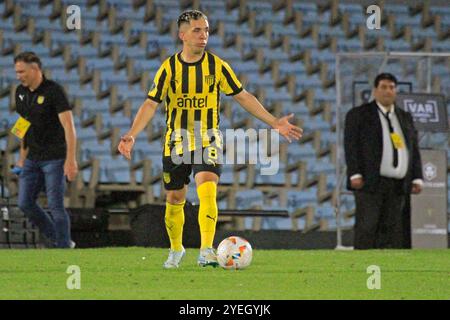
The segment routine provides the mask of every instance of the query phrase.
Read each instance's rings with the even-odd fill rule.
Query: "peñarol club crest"
[[[215,81],[215,75],[206,75],[205,78],[205,83],[210,86],[213,85],[214,85]]]

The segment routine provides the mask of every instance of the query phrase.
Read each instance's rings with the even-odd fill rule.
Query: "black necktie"
[[[390,138],[393,149],[393,165],[395,169],[398,165],[398,151],[396,147],[395,147],[391,137],[388,138]],[[391,121],[389,117],[390,111],[386,112],[386,114],[384,114],[380,109],[381,114],[385,117],[388,123],[389,130],[390,134],[394,133],[394,129],[392,125]]]

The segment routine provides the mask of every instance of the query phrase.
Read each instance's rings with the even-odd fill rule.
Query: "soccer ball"
[[[226,269],[241,269],[245,268],[249,266],[252,260],[252,247],[248,241],[240,237],[234,236],[230,236],[222,241],[219,245],[217,249],[217,258],[220,265],[221,266]]]

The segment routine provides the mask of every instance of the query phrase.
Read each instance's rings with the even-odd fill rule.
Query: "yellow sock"
[[[171,249],[177,251],[182,251],[182,239],[184,220],[184,208],[185,200],[181,203],[177,204],[171,204],[166,201],[165,219],[165,223],[167,232],[170,239]]]
[[[197,191],[200,203],[198,219],[200,228],[201,238],[201,249],[209,248],[213,246],[213,243],[218,215],[218,211],[216,199],[217,187],[216,183],[209,181],[201,184],[197,189]]]

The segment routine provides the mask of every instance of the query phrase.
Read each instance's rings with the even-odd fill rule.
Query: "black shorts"
[[[209,147],[202,149],[206,157],[198,157],[195,160],[194,152],[191,152],[190,160],[185,162],[180,163],[178,158],[176,164],[170,156],[163,156],[163,179],[165,190],[179,190],[190,183],[190,176],[193,170],[194,176],[199,172],[214,172],[219,178],[221,173],[221,161],[218,160],[217,153],[215,153],[216,149]]]

